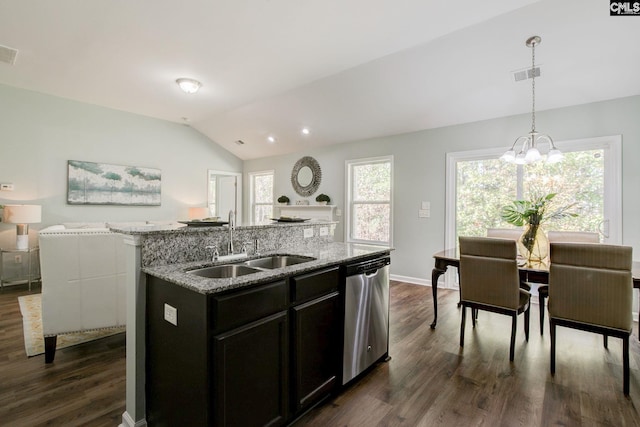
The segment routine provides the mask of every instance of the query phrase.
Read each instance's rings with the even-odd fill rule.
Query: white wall
[[[0,183],[14,183],[15,191],[0,191],[0,204],[23,203],[42,204],[42,224],[31,226],[31,241],[35,241],[36,230],[55,223],[83,221],[130,221],[187,219],[188,206],[207,206],[207,169],[236,172],[242,172],[242,161],[188,126],[73,101],[7,86],[0,85]],[[157,168],[162,172],[162,206],[153,207],[105,206],[89,206],[67,205],[67,160],[77,160]],[[0,223],[0,245],[11,246],[15,239],[15,225]]]
[[[238,171],[243,170],[243,162],[193,129],[182,125],[0,85],[0,182],[14,183],[15,192],[0,191],[0,204],[19,203],[38,203],[43,205],[43,223],[31,227],[33,231],[54,223],[77,221],[129,221],[175,219],[186,218],[188,206],[205,206],[207,198],[207,169]],[[310,155],[317,159],[324,172],[318,193],[326,193],[339,208],[344,211],[345,160],[386,155],[394,155],[394,246],[392,274],[425,280],[430,278],[433,254],[444,246],[445,153],[488,147],[505,147],[530,128],[530,115],[516,116],[306,150],[290,155],[244,161],[244,194],[248,195],[247,172],[275,169],[275,195],[287,194],[293,201],[299,199],[290,183],[291,168],[301,156]],[[610,101],[537,112],[538,129],[560,140],[622,134],[623,145],[623,243],[635,247],[635,259],[640,259],[640,200],[637,195],[640,187],[640,95]],[[158,207],[74,206],[66,204],[67,160],[79,160],[159,168],[162,172],[162,205]],[[15,237],[15,226],[0,223],[0,245],[11,246]],[[418,218],[418,209],[422,200],[431,202],[431,219]],[[343,240],[343,217],[336,231],[337,240]],[[244,213],[248,211],[245,197]]]
[[[394,237],[391,270],[393,274],[429,282],[433,265],[432,254],[443,249],[445,214],[445,156],[447,152],[460,151],[491,147],[509,147],[516,137],[530,131],[530,115],[526,114],[473,123],[336,145],[326,148],[310,149],[291,155],[244,161],[244,173],[268,169],[275,169],[275,195],[287,194],[293,201],[298,198],[290,184],[290,173],[295,162],[306,154],[317,159],[323,171],[320,190],[333,198],[332,202],[344,210],[345,196],[345,160],[386,155],[394,155]],[[623,243],[634,247],[635,259],[640,261],[640,199],[638,190],[640,183],[640,95],[608,101],[538,112],[536,122],[539,131],[551,135],[556,141],[621,134],[623,142]],[[431,218],[417,218],[421,201],[431,201]],[[338,241],[344,230],[342,224],[336,231]],[[245,186],[245,195],[249,189]]]

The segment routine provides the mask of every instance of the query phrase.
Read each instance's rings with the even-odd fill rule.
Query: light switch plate
[[[328,227],[321,227],[319,232],[320,236],[327,236],[329,233]]]
[[[428,201],[422,201],[421,204],[421,209],[424,210],[430,210],[430,202]]]
[[[304,231],[304,238],[310,238],[314,236],[313,228],[305,228]]]
[[[342,216],[342,212],[341,209],[336,209],[335,214],[337,217],[341,217]]]
[[[177,326],[177,309],[165,303],[164,306],[164,319],[168,322],[176,326]]]

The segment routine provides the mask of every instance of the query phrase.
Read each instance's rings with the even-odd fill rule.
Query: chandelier
[[[535,48],[541,41],[540,36],[532,36],[526,40],[526,45],[532,49],[532,66],[531,70],[532,88],[532,122],[531,131],[526,135],[521,136],[517,138],[509,150],[502,155],[501,159],[510,163],[521,164],[529,164],[541,160],[542,156],[538,148],[538,144],[546,142],[549,146],[546,161],[548,163],[555,163],[560,162],[563,158],[563,154],[556,147],[552,139],[549,135],[537,133],[535,126],[536,122],[535,107],[535,79],[536,75],[535,62]],[[516,148],[520,143],[520,148],[517,152]]]

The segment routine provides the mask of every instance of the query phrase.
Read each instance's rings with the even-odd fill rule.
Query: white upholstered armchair
[[[50,363],[54,360],[57,335],[82,331],[122,326],[126,325],[125,294],[125,272],[124,245],[122,236],[105,228],[67,229],[62,226],[53,226],[39,232],[39,239],[42,281],[42,321],[45,340],[45,362]]]

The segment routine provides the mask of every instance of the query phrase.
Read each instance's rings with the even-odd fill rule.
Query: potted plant
[[[276,200],[282,205],[286,205],[288,204],[290,200],[286,195],[282,195]]]
[[[556,193],[539,196],[534,196],[528,200],[516,200],[501,209],[501,218],[510,224],[518,226],[524,226],[524,232],[517,242],[519,252],[528,262],[529,266],[536,263],[545,263],[549,253],[549,241],[540,225],[551,219],[558,219],[568,217],[576,217],[578,214],[569,211],[576,203],[561,207],[553,211],[549,211],[549,204],[556,195]]]
[[[330,198],[328,195],[321,193],[316,197],[316,201],[321,205],[325,205],[329,203],[330,202]]]

